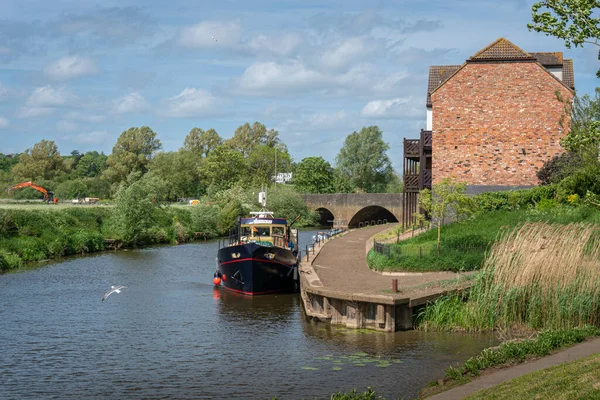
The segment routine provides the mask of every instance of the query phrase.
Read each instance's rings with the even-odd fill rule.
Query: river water
[[[119,397],[125,399],[183,398],[198,399],[327,399],[332,393],[356,388],[362,392],[369,386],[389,399],[415,397],[420,387],[443,376],[443,370],[493,344],[492,337],[414,332],[380,333],[349,330],[309,321],[304,314],[299,295],[273,295],[250,298],[216,289],[211,285],[218,243],[207,242],[77,257],[0,276],[0,399],[99,398]],[[126,289],[102,302],[101,298],[111,285],[126,285]],[[302,231],[300,239],[302,248],[314,231]]]

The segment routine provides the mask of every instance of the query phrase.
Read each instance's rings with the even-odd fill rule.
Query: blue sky
[[[383,131],[395,169],[401,170],[403,137],[416,137],[425,126],[427,73],[430,65],[461,64],[466,58],[502,36],[526,51],[563,51],[566,58],[574,58],[575,84],[579,94],[592,93],[596,85],[597,49],[593,47],[567,50],[560,40],[527,30],[533,1],[508,0],[454,1],[315,1],[311,0],[245,1],[161,1],[3,0],[0,4],[0,153],[20,152],[42,139],[54,139],[63,155],[75,151],[100,150],[109,154],[120,133],[130,127],[147,125],[156,131],[165,151],[177,150],[192,127],[214,128],[226,139],[243,123],[258,121],[278,130],[296,162],[307,156],[320,156],[333,163],[346,136],[363,126],[378,125]]]

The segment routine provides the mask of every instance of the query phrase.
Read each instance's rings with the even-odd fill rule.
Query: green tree
[[[597,12],[600,5],[600,1],[594,0],[545,0],[535,3],[532,7],[532,19],[533,23],[528,24],[528,29],[538,32],[542,32],[549,36],[554,36],[564,40],[567,48],[576,47],[583,47],[584,43],[600,46],[599,42],[600,34],[600,18],[594,18],[593,14]],[[599,69],[596,76],[600,77],[600,71]]]
[[[14,166],[12,170],[13,174],[27,180],[35,181],[41,179],[49,180],[54,178],[65,171],[65,166],[62,158],[54,141],[42,140],[26,151],[19,156],[19,163]]]
[[[268,130],[262,123],[255,122],[251,125],[247,123],[238,127],[235,132],[233,137],[227,140],[225,143],[232,148],[242,153],[246,158],[256,146],[263,145],[270,147],[274,147],[278,145],[283,145],[280,141],[278,131],[271,129]]]
[[[141,173],[135,172],[128,177],[128,185],[122,185],[117,193],[112,218],[112,224],[117,233],[124,241],[135,244],[140,242],[141,240],[155,224],[162,211],[160,205],[161,182],[155,179],[146,177],[141,177]]]
[[[181,198],[196,197],[204,191],[204,189],[199,181],[197,169],[196,165],[189,152],[180,151],[178,152],[161,152],[156,155],[150,164],[148,174],[161,180],[165,183],[164,187],[165,191],[164,195],[167,200],[172,201],[176,201]]]
[[[267,193],[267,208],[271,211],[273,211],[275,216],[286,218],[290,222],[300,215],[301,217],[297,225],[299,226],[316,225],[316,213],[310,212],[307,207],[302,195],[292,187],[283,185],[276,186],[273,186]]]
[[[333,193],[334,175],[333,169],[329,163],[321,157],[306,157],[296,166],[295,173],[293,177],[293,182],[297,190],[302,193]]]
[[[600,88],[596,88],[594,97],[587,95],[580,97],[575,97],[573,103],[567,102],[565,106],[571,115],[570,129],[567,135],[561,141],[561,145],[570,152],[576,153],[581,157],[586,159],[597,158],[599,154],[600,140]]]
[[[17,164],[19,161],[19,155],[7,155],[0,153],[0,170],[4,171],[5,172],[10,172],[13,166]]]
[[[214,149],[208,156],[199,168],[199,174],[201,178],[207,186],[211,185],[216,186],[220,189],[226,189],[233,186],[244,178],[247,178],[248,172],[246,161],[241,153],[225,145],[221,145]]]
[[[356,188],[360,191],[370,193],[383,191],[388,183],[393,179],[393,170],[389,159],[386,153],[390,146],[382,140],[382,131],[376,126],[369,127],[363,127],[360,132],[354,132],[347,137],[341,150],[336,159],[336,166],[339,170],[342,177],[350,182],[352,186]]]
[[[107,156],[103,153],[99,153],[96,151],[89,151],[80,157],[80,158],[72,175],[79,178],[88,177],[97,177],[101,175],[103,171],[107,168]]]
[[[189,151],[202,157],[207,157],[210,152],[217,147],[222,144],[223,140],[216,131],[212,128],[206,131],[195,127],[189,133],[184,140],[183,150]]]
[[[425,189],[420,192],[419,197],[419,208],[424,211],[424,214],[416,214],[417,220],[422,220],[426,217],[430,217],[437,227],[438,236],[437,241],[439,250],[441,238],[441,226],[447,218],[453,217],[458,221],[472,214],[476,209],[476,204],[472,197],[465,194],[466,188],[466,184],[456,182],[449,178],[444,178],[438,183],[433,185],[433,190]]]
[[[250,172],[252,177],[252,182],[257,186],[270,183],[276,172],[286,172],[291,170],[291,157],[284,146],[283,147],[277,146],[272,147],[265,145],[256,145],[250,152],[246,160]]]
[[[146,173],[148,169],[148,164],[156,152],[162,148],[161,142],[156,138],[156,134],[150,127],[144,126],[140,128],[132,127],[125,131],[121,134],[112,150],[112,154],[108,157],[107,162],[108,167],[103,174],[109,181],[115,183],[124,182],[131,172],[137,172]]]

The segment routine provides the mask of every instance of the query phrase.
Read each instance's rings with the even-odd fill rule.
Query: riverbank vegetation
[[[16,269],[25,262],[38,261],[75,254],[89,253],[104,250],[107,238],[112,246],[133,247],[164,243],[183,243],[198,239],[208,239],[225,235],[233,227],[238,216],[260,208],[256,201],[257,188],[243,189],[238,187],[219,192],[212,197],[204,197],[198,206],[170,206],[156,200],[160,189],[160,182],[134,174],[129,177],[132,181],[120,189],[112,206],[87,206],[54,208],[48,205],[46,209],[27,210],[24,206],[17,209],[0,209],[0,270]],[[291,188],[282,186],[269,191],[271,210],[290,221],[301,214],[296,226],[314,225],[316,216],[307,209],[301,196]]]
[[[532,359],[549,355],[556,351],[600,335],[600,328],[592,326],[583,326],[568,329],[550,330],[541,331],[533,338],[518,340],[507,341],[495,347],[483,350],[479,355],[470,358],[461,365],[455,367],[451,366],[446,370],[442,385],[438,382],[434,382],[427,388],[421,390],[419,398],[425,398],[459,385],[464,384],[477,377],[483,372],[491,369],[508,367]]]

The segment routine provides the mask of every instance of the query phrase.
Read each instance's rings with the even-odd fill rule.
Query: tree
[[[270,183],[276,172],[287,171],[291,170],[291,157],[284,145],[282,150],[279,145],[272,147],[260,144],[252,148],[246,160],[249,170],[251,173],[253,183],[258,186]]]
[[[96,151],[89,151],[80,157],[75,169],[72,174],[76,177],[97,177],[101,175],[103,171],[107,168],[107,156],[103,153],[99,153]]]
[[[254,122],[251,126],[248,122],[238,127],[235,132],[233,137],[226,141],[225,143],[232,148],[242,153],[246,158],[254,148],[259,145],[264,145],[270,147],[274,147],[277,145],[282,145],[279,139],[278,132],[272,129],[267,130],[265,126],[259,122]]]
[[[189,151],[203,157],[207,157],[210,152],[218,146],[222,144],[223,140],[213,128],[206,131],[199,128],[193,128],[184,140],[183,150]]]
[[[12,173],[24,179],[35,181],[41,179],[49,180],[54,178],[65,170],[64,162],[54,141],[42,140],[20,155],[18,164],[13,167]]]
[[[529,30],[534,30],[537,32],[542,32],[549,36],[554,36],[564,40],[567,48],[571,48],[572,45],[576,47],[583,47],[584,43],[600,46],[599,40],[600,36],[600,18],[594,18],[592,14],[600,7],[600,1],[594,0],[545,0],[535,3],[532,7],[532,17],[533,23],[527,25]],[[600,77],[600,70],[597,70],[597,76]]]
[[[569,151],[576,153],[581,157],[588,158],[587,156],[591,156],[591,158],[598,158],[599,153],[600,141],[600,88],[596,88],[594,97],[593,98],[586,94],[581,97],[575,97],[573,103],[568,102],[565,106],[571,115],[570,131],[561,141],[561,145]]]
[[[128,185],[122,185],[117,194],[112,218],[113,225],[118,235],[127,242],[135,244],[140,242],[141,238],[154,226],[161,211],[159,204],[159,195],[161,191],[161,183],[154,179],[145,177],[141,177],[141,173],[135,172],[128,177]]]
[[[425,213],[416,215],[418,220],[422,220],[424,216],[430,217],[437,227],[438,235],[437,242],[439,250],[441,238],[441,226],[448,217],[452,216],[459,220],[472,214],[476,208],[476,203],[472,198],[465,194],[466,184],[462,183],[458,183],[449,178],[445,178],[440,182],[433,185],[433,190],[425,189],[420,192],[419,197],[419,206]]]
[[[329,163],[321,157],[306,157],[297,165],[293,180],[296,190],[302,193],[333,193],[334,174],[333,169]]]
[[[124,182],[129,174],[133,172],[137,172],[146,173],[148,169],[148,164],[156,152],[162,148],[162,144],[156,138],[156,134],[150,127],[144,126],[140,128],[134,127],[122,132],[115,145],[111,154],[107,160],[108,168],[104,174],[107,179],[114,183]]]
[[[10,172],[13,166],[17,164],[19,161],[19,155],[7,155],[0,153],[0,170],[4,171],[5,172]]]
[[[369,127],[363,127],[360,132],[354,132],[347,137],[341,150],[336,159],[336,165],[343,177],[351,182],[352,186],[363,192],[371,193],[383,191],[385,187],[393,178],[393,170],[389,159],[386,153],[390,146],[382,140],[382,131],[376,126]]]
[[[225,145],[221,145],[214,149],[208,156],[199,168],[199,174],[201,178],[207,186],[212,185],[217,186],[221,189],[226,189],[231,187],[244,178],[248,176],[247,171],[247,165],[241,153]]]
[[[171,201],[176,201],[181,198],[193,197],[197,197],[204,189],[199,180],[196,164],[193,159],[189,157],[189,152],[183,152],[161,152],[156,155],[150,164],[148,175],[158,178],[165,183],[165,198]]]

